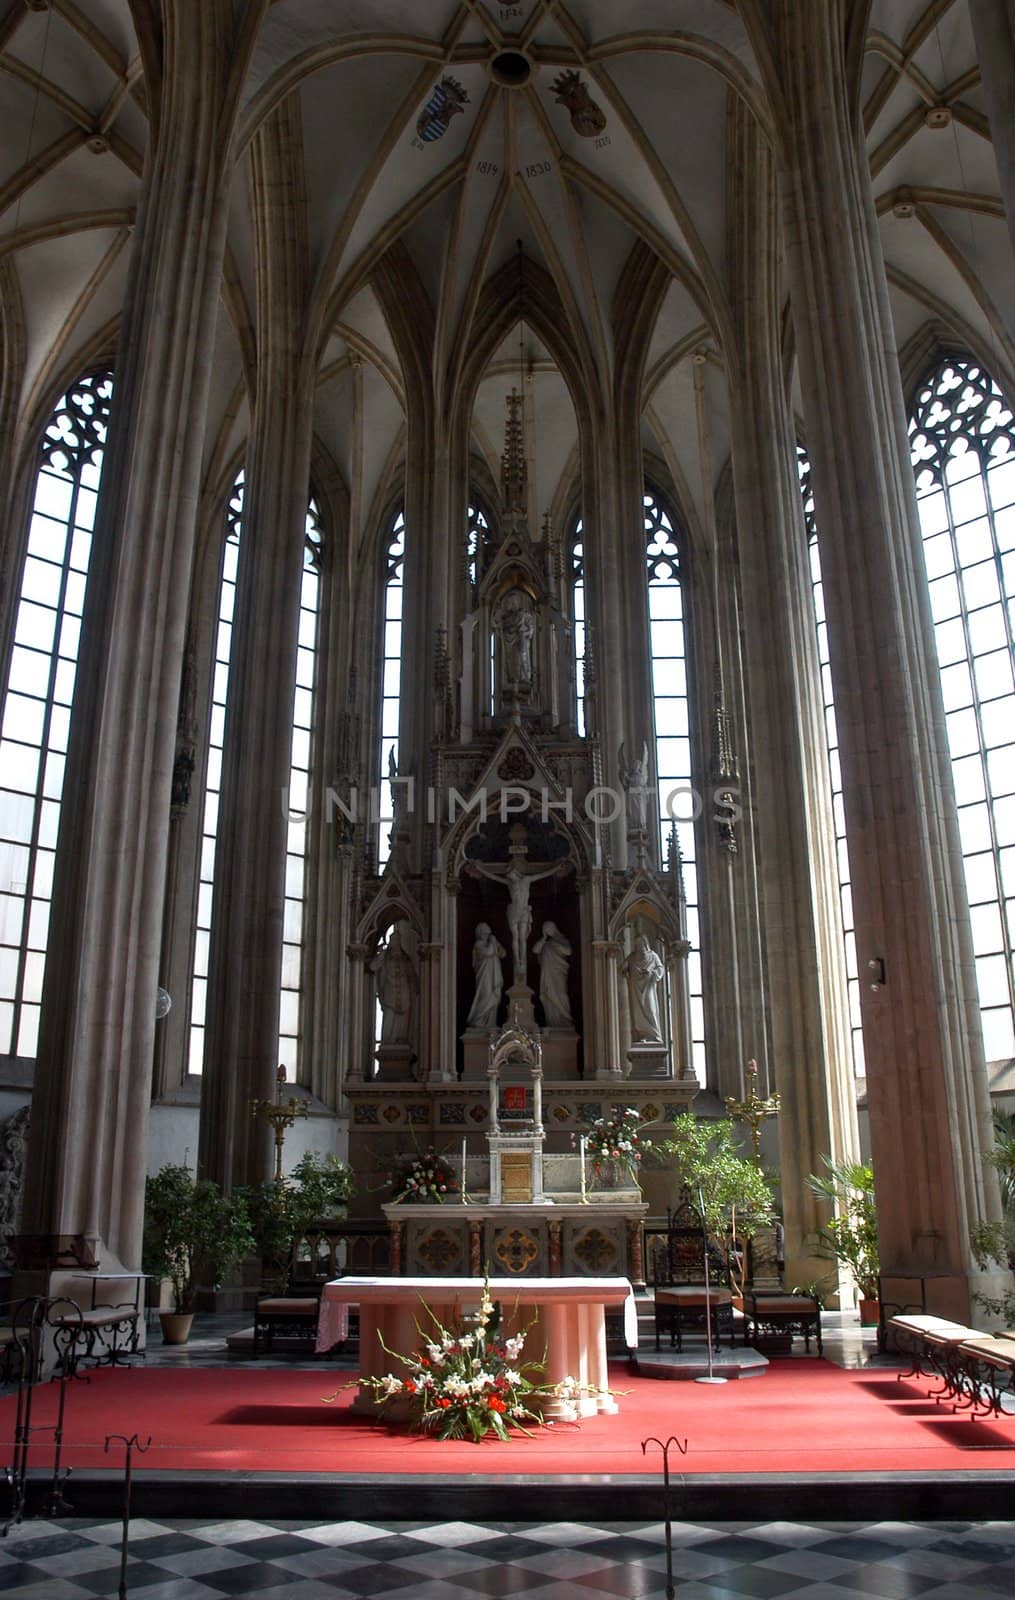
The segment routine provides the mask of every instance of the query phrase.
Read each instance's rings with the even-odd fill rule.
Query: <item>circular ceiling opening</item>
[[[490,75],[498,85],[508,88],[518,88],[523,86],[530,80],[533,66],[527,56],[516,50],[503,50],[493,57],[490,63]]]

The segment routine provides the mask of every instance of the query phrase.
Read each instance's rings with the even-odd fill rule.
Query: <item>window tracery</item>
[[[839,894],[840,923],[842,932],[854,1071],[857,1076],[863,1076],[865,1068],[850,872],[847,845],[838,731],[836,721],[828,644],[828,638],[809,457],[803,447],[797,445],[797,466],[808,544],[823,707],[831,789]]]
[[[705,1043],[694,819],[698,809],[692,775],[684,607],[680,548],[671,517],[656,494],[646,486],[643,503],[652,674],[658,810],[662,859],[666,860],[670,833],[675,823],[681,856],[687,904],[687,936],[692,948],[687,962],[692,1029],[692,1050],[694,1069],[702,1083],[705,1077]]]
[[[392,760],[397,765],[397,758],[401,681],[403,601],[404,596],[405,524],[403,510],[399,510],[393,521],[384,552],[383,631],[380,762],[379,772],[380,814],[378,833],[378,863],[382,868],[390,853],[389,835],[394,815],[394,793],[390,780]]]
[[[201,1074],[203,1067],[210,940],[225,718],[228,693],[239,551],[245,498],[245,470],[239,469],[227,505],[212,672],[212,682],[207,744],[197,909],[191,995],[188,1073]]]
[[[311,496],[305,524],[288,801],[288,821],[278,1049],[278,1059],[288,1067],[290,1079],[300,1077],[301,1009],[305,912],[305,882],[307,867],[309,790],[312,759],[323,532],[319,503]]]
[[[1012,666],[1015,637],[1015,418],[989,373],[971,359],[948,358],[941,362],[916,395],[909,428],[926,571],[939,665],[968,896],[986,1059],[1003,1059],[1015,1054],[1015,683]]]
[[[573,637],[575,657],[576,723],[578,737],[585,737],[587,731],[585,702],[586,686],[585,680],[587,639],[586,634],[586,610],[584,533],[582,517],[578,517],[574,526],[571,542],[571,569]]]
[[[99,484],[113,391],[112,374],[107,371],[79,378],[57,402],[42,439],[5,696],[0,757],[0,1052],[31,1059],[36,1055],[55,858],[81,626]]]

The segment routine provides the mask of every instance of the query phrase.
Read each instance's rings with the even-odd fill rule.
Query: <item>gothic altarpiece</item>
[[[397,1228],[400,1211],[419,1213],[409,1246],[411,1271],[464,1271],[477,1249],[478,1212],[491,1193],[491,1138],[512,1128],[538,1136],[542,1182],[538,1192],[505,1222],[508,1244],[488,1233],[482,1246],[497,1271],[628,1272],[633,1262],[631,1227],[644,1211],[636,1185],[615,1197],[595,1195],[595,1211],[581,1204],[577,1134],[618,1102],[638,1107],[647,1123],[672,1119],[698,1092],[691,1062],[685,907],[679,857],[674,844],[664,871],[650,865],[645,757],[624,768],[622,793],[604,787],[596,722],[594,662],[586,660],[585,734],[577,734],[573,647],[561,549],[547,530],[540,541],[530,537],[516,396],[511,398],[503,469],[501,527],[476,554],[474,580],[453,650],[440,632],[435,649],[435,727],[428,797],[399,782],[389,858],[380,876],[354,875],[359,916],[350,928],[346,1089],[350,1112],[350,1160],[364,1175],[358,1209],[365,1213],[384,1199],[384,1175],[396,1158],[433,1143],[465,1171],[469,1207],[384,1207]],[[507,1082],[498,1062],[508,1039],[539,1064],[538,1083]],[[616,871],[610,859],[609,822],[625,815],[630,867]],[[412,871],[412,811],[426,805],[424,872]],[[470,1210],[471,1237],[460,1214]]]

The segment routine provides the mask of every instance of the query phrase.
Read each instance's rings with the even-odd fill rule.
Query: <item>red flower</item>
[[[414,1381],[408,1378],[404,1383],[404,1390],[406,1393],[413,1394],[416,1392],[416,1385]]]
[[[507,1409],[505,1401],[499,1395],[491,1394],[488,1398],[487,1405],[490,1410],[499,1413],[504,1413]]]
[[[436,1407],[443,1409],[448,1409],[451,1405],[451,1401],[447,1398],[441,1397],[436,1399]]]

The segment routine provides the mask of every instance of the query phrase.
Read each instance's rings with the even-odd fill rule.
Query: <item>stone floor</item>
[[[478,1600],[483,1597],[536,1595],[541,1600],[659,1600],[667,1593],[665,1526],[656,1522],[561,1523],[372,1521],[368,1522],[214,1521],[166,1519],[131,1522],[126,1593],[148,1600],[217,1600],[224,1596],[256,1596],[258,1600],[386,1600]],[[893,1597],[927,1596],[937,1600],[985,1600],[1015,1593],[1015,1523],[821,1523],[740,1521],[672,1525],[673,1587],[680,1600],[783,1600],[849,1600],[850,1596]],[[98,1600],[118,1594],[121,1524],[77,1520],[22,1525],[0,1544],[0,1591],[7,1600]]]

